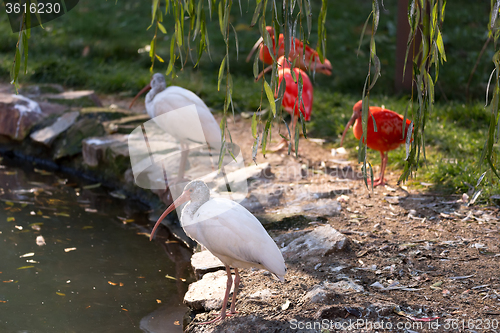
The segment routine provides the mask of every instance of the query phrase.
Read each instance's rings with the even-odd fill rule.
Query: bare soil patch
[[[186,329],[191,332],[289,332],[325,332],[349,329],[356,332],[392,331],[397,332],[500,332],[500,208],[467,206],[458,195],[447,196],[431,193],[422,193],[397,186],[397,171],[388,173],[388,186],[375,188],[373,192],[368,191],[357,175],[358,167],[355,162],[339,164],[328,149],[301,137],[298,159],[283,153],[267,154],[265,159],[259,151],[257,163],[268,162],[275,177],[269,181],[274,185],[310,186],[317,184],[319,188],[330,185],[340,190],[332,192],[329,198],[336,201],[343,194],[340,212],[334,216],[319,216],[312,211],[298,213],[283,222],[265,224],[273,236],[313,229],[319,225],[329,224],[349,238],[349,249],[322,257],[310,258],[298,257],[286,260],[288,271],[283,284],[277,281],[269,274],[262,271],[243,270],[241,287],[236,306],[238,314],[219,323],[203,326],[195,325],[212,317],[208,313],[191,314],[194,320]],[[251,161],[252,140],[249,120],[237,118],[236,122],[229,122],[233,141],[240,145],[246,161]],[[314,302],[305,295],[316,287],[342,281],[349,281],[363,287],[364,292],[329,290],[319,302]],[[272,214],[291,205],[286,190],[277,204],[264,207],[264,214]],[[300,177],[291,180],[289,170],[298,164],[303,171]],[[267,289],[271,292],[269,297],[258,298],[254,294]],[[280,138],[275,131],[273,137]]]

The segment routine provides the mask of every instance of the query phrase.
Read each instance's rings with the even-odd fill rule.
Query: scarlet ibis
[[[283,109],[292,115],[292,119],[290,129],[291,133],[295,133],[296,124],[299,117],[299,109],[305,120],[309,122],[312,111],[313,99],[313,86],[306,72],[298,68],[292,68],[283,55],[278,60],[278,67],[279,86],[284,79],[285,81],[285,90],[282,102]],[[287,145],[287,141],[284,139],[275,147],[270,149],[270,151],[277,151],[283,148]],[[299,99],[299,74],[302,78],[303,85],[302,92],[302,104]],[[267,67],[261,74],[261,75],[271,69],[271,67]],[[278,98],[279,87],[275,92],[275,98]],[[292,71],[294,72],[297,83],[293,80]]]
[[[286,268],[282,254],[275,243],[257,219],[246,209],[236,202],[222,198],[210,198],[210,190],[202,180],[194,180],[186,185],[182,194],[165,210],[156,223],[151,233],[150,240],[152,240],[155,232],[163,219],[173,210],[185,202],[188,202],[182,210],[180,219],[182,227],[187,235],[205,247],[223,262],[226,268],[227,276],[227,286],[220,315],[215,319],[204,324],[215,322],[236,313],[235,308],[236,298],[238,291],[240,279],[238,268],[249,268],[254,267],[268,270],[283,282]],[[235,285],[230,310],[227,314],[226,309],[230,291],[233,282],[230,267],[234,267],[235,275],[234,283]]]
[[[385,183],[384,175],[386,166],[388,161],[388,151],[393,150],[397,148],[406,141],[406,134],[411,123],[410,119],[406,119],[405,129],[403,134],[403,123],[404,117],[395,112],[384,108],[370,106],[369,111],[367,127],[367,146],[372,149],[380,151],[381,157],[381,166],[379,178],[374,180],[373,186],[384,185]],[[362,115],[362,101],[360,100],[353,106],[353,114],[346,126],[341,139],[341,145],[350,126],[355,122],[353,128],[354,136],[359,140],[363,134],[361,117]],[[374,131],[373,117],[375,120],[377,132]]]
[[[191,105],[195,105],[197,112],[197,119],[191,119],[178,112],[174,112],[167,122],[158,122],[159,127],[180,141],[181,147],[181,156],[178,175],[176,180],[170,184],[183,180],[188,154],[188,144],[194,142],[204,144],[208,144],[210,150],[215,149],[219,149],[221,145],[221,133],[219,125],[206,105],[198,96],[189,90],[176,86],[169,86],[167,89],[164,75],[157,73],[152,76],[150,83],[139,92],[131,102],[130,108],[138,97],[148,90],[145,101],[147,113],[153,120],[160,115]],[[193,130],[193,121],[201,124],[202,132]]]
[[[332,67],[330,61],[325,58],[323,63],[321,63],[318,53],[313,49],[307,45],[305,45],[305,55],[304,52],[304,43],[297,38],[292,38],[290,50],[289,59],[296,62],[296,66],[304,70],[311,70],[328,75],[332,75]],[[263,39],[262,37],[255,43],[246,60],[249,61],[257,48],[260,48],[259,59],[270,66],[273,62],[269,49],[263,43]],[[276,54],[276,49],[274,29],[270,26],[266,26],[266,30],[270,34],[273,46],[273,51],[277,58],[278,57],[285,55],[285,43],[283,34],[279,34],[278,47],[278,51]]]

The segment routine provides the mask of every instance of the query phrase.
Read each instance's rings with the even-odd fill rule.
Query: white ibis
[[[194,142],[204,144],[208,144],[209,150],[213,149],[218,150],[221,145],[221,133],[219,125],[206,105],[198,96],[189,90],[176,86],[169,86],[167,89],[164,75],[157,73],[152,76],[151,82],[138,93],[132,101],[129,108],[130,108],[139,96],[150,89],[146,96],[145,102],[147,113],[153,120],[159,116],[186,106],[195,105],[198,115],[197,119],[188,119],[178,112],[173,113],[168,122],[157,123],[162,129],[180,141],[181,147],[181,160],[177,177],[177,181],[183,179],[188,153],[188,144]],[[198,121],[199,120],[203,132],[193,130],[192,121]]]
[[[246,209],[236,202],[222,198],[210,198],[210,190],[202,180],[194,180],[186,185],[183,192],[165,211],[160,217],[152,230],[150,239],[151,241],[157,228],[163,219],[173,210],[185,202],[189,201],[182,210],[180,220],[183,228],[187,235],[205,247],[223,262],[226,267],[227,277],[227,286],[220,315],[215,319],[204,324],[212,323],[223,319],[228,315],[236,314],[235,303],[240,280],[238,268],[247,268],[254,267],[268,270],[283,282],[286,269],[283,257],[277,246],[257,219]],[[232,284],[231,265],[235,269],[235,284],[230,311],[226,313],[228,299]]]

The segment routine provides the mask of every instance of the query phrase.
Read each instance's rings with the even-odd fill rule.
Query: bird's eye
[[[193,189],[191,189],[188,191],[192,193],[193,191]]]

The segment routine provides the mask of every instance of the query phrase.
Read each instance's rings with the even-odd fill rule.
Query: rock
[[[364,287],[356,283],[353,280],[350,279],[346,280],[342,280],[338,282],[332,283],[325,281],[324,286],[329,290],[334,291],[339,294],[351,292],[353,291],[358,292],[364,292]]]
[[[48,101],[69,106],[81,107],[92,106],[103,106],[100,100],[95,93],[91,90],[85,90],[83,91],[73,91],[65,92],[58,94],[50,94],[42,96],[48,100]]]
[[[316,228],[312,231],[297,238],[281,250],[285,258],[285,259],[290,258],[321,257],[335,252],[344,250],[347,248],[348,242],[346,236],[340,233],[329,225],[325,225]]]
[[[280,205],[280,201],[283,197],[284,192],[284,188],[282,186],[274,184],[268,184],[272,186],[259,186],[258,188],[251,190],[251,195],[255,197],[258,202],[264,207],[270,207]]]
[[[306,215],[311,214],[317,216],[332,216],[339,215],[341,208],[341,204],[334,199],[321,199],[314,201],[301,206],[300,205],[300,210]]]
[[[112,164],[116,157],[121,155],[122,156],[129,157],[128,142],[128,135],[120,134],[111,135],[100,137],[90,137],[83,140],[82,145],[82,152],[84,163],[90,166],[94,167],[98,166],[101,162]]]
[[[225,269],[225,265],[216,257],[208,250],[205,250],[200,252],[195,253],[191,258],[191,264],[195,272],[196,278],[199,279],[205,274],[207,273]]]
[[[63,105],[46,102],[39,102],[39,105],[43,113],[49,115],[61,115],[70,108],[66,107],[68,106]]]
[[[296,231],[284,233],[274,238],[274,240],[278,246],[278,247],[282,248],[286,246],[299,237],[300,237],[312,231],[310,230],[300,230]]]
[[[303,300],[306,301],[313,303],[323,303],[326,301],[328,292],[323,285],[317,285],[313,287],[313,289],[308,292],[304,295]]]
[[[55,146],[55,152],[53,158],[58,159],[67,156],[72,156],[81,152],[82,146],[82,142],[85,138],[98,136],[102,136],[105,132],[103,127],[98,120],[94,119],[88,119],[84,118],[75,123],[66,133],[66,134],[62,140],[58,140]]]
[[[43,113],[38,103],[21,95],[0,94],[0,135],[4,135],[12,139],[21,141],[28,135],[31,128],[47,116],[47,114]]]
[[[249,299],[266,301],[270,299],[271,298],[273,294],[270,289],[266,289],[262,290],[259,290],[252,294],[247,297]]]
[[[194,283],[190,284],[187,292],[184,297],[184,303],[191,308],[195,310],[201,310],[208,311],[221,309],[223,299],[225,294],[227,279],[226,271],[217,271],[217,272],[205,274],[202,279]],[[231,291],[235,290],[233,283]]]
[[[254,195],[250,194],[249,196],[239,203],[241,204],[241,205],[251,212],[259,212],[264,210],[264,207]]]
[[[325,280],[323,283],[316,285],[309,291],[303,296],[303,300],[313,303],[323,303],[334,300],[335,296],[340,294],[340,295],[352,292],[352,291],[359,292],[364,292],[364,288],[360,285],[349,279],[350,280],[342,280],[335,283],[331,283]]]
[[[79,115],[79,112],[75,111],[73,112],[69,112],[64,114],[60,117],[50,126],[44,128],[35,132],[30,135],[31,139],[37,142],[44,144],[48,146],[56,139],[58,135],[65,131],[74,124]]]
[[[237,188],[236,184],[238,184],[244,181],[249,181],[261,178],[270,179],[275,176],[271,173],[271,168],[269,163],[262,163],[257,165],[252,165],[227,174],[227,179],[228,183],[231,188]],[[217,187],[224,190],[226,189],[226,183],[224,179],[219,179]]]

